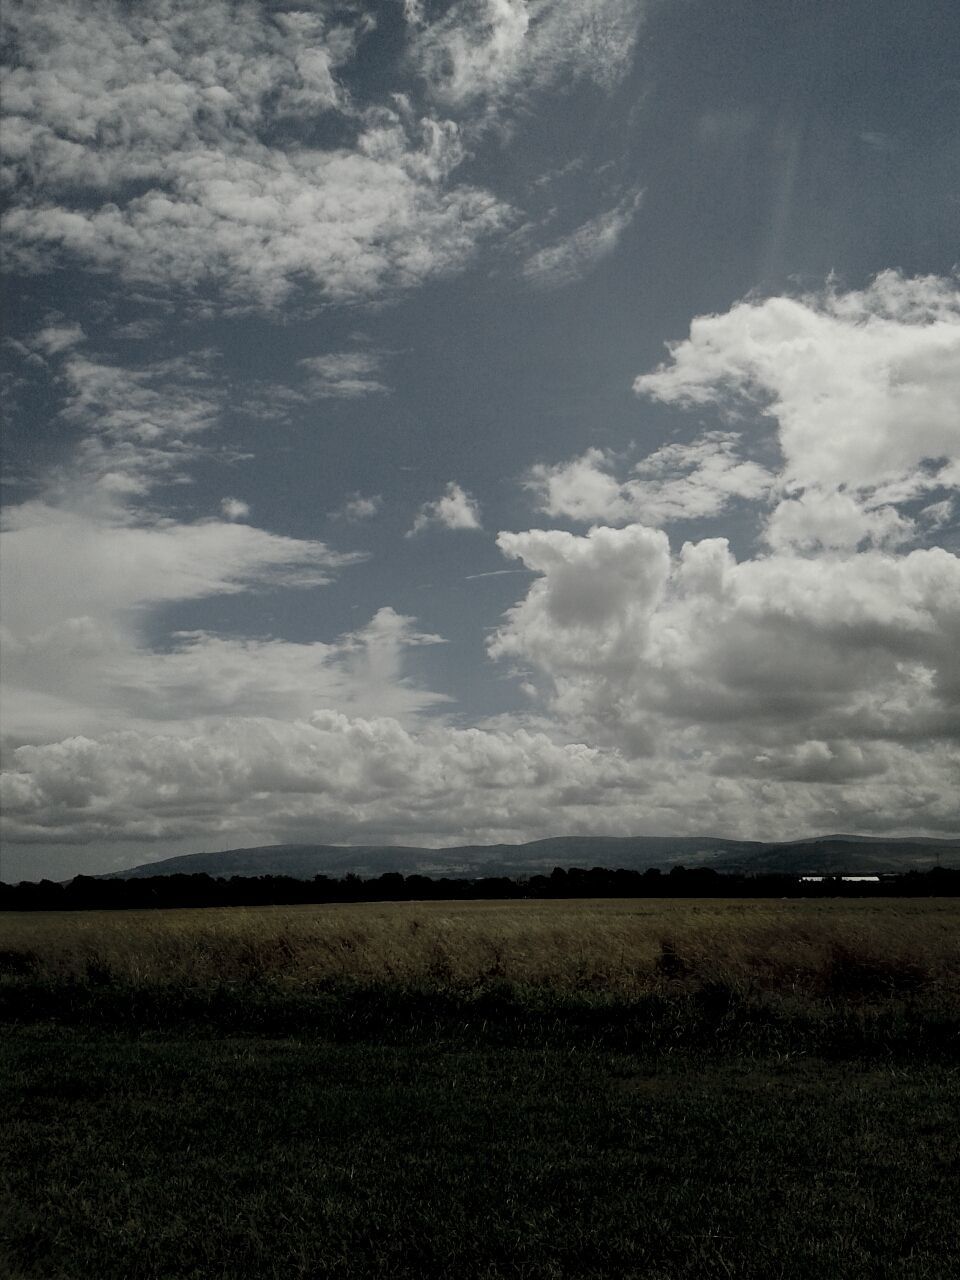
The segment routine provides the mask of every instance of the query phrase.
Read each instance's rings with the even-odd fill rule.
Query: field
[[[960,1275],[960,901],[899,899],[859,901],[629,901],[363,904],[319,907],[6,915],[0,918],[0,1106],[5,1117],[0,1165],[0,1273],[15,1280],[206,1277],[633,1277],[644,1280],[704,1277],[879,1277],[938,1280]]]
[[[496,979],[564,991],[593,988],[629,996],[663,989],[665,979],[691,988],[710,982],[741,984],[756,990],[824,995],[858,969],[881,985],[960,994],[960,904],[956,899],[820,900],[600,900],[523,902],[401,903],[151,911],[6,914],[0,918],[4,951],[20,957],[20,969],[56,981],[98,978],[141,986],[173,981],[196,985],[259,978],[296,986],[334,979],[463,987]]]

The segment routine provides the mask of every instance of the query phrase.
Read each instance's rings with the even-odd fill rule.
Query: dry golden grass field
[[[594,900],[399,903],[62,913],[6,913],[0,916],[0,952],[29,964],[35,978],[52,980],[97,977],[129,984],[224,982],[258,977],[298,986],[331,979],[463,986],[496,979],[563,990],[595,989],[626,996],[715,982],[755,991],[824,995],[840,980],[859,974],[869,988],[884,991],[917,989],[960,998],[960,899],[863,900]]]
[[[250,1275],[269,1280],[574,1280],[960,1280],[960,898],[843,900],[592,900],[402,903],[208,909],[0,914],[0,1113],[0,1275],[17,1280],[239,1280]]]

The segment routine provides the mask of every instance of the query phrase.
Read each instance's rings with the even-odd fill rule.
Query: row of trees
[[[65,884],[47,880],[9,885],[0,883],[0,910],[63,910],[278,905],[342,902],[431,900],[694,897],[699,898],[751,897],[766,898],[797,897],[960,896],[960,871],[943,868],[883,876],[874,882],[844,880],[839,876],[811,882],[790,874],[746,875],[679,866],[666,873],[656,870],[556,868],[549,874],[526,877],[441,878],[387,873],[367,880],[351,873],[340,879],[319,875],[308,881],[284,876],[214,878],[204,873],[113,880],[80,875]]]

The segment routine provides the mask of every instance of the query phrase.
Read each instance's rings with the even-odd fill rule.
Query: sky
[[[3,365],[2,700],[4,880],[105,872],[180,853],[273,843],[493,843],[568,834],[701,834],[773,840],[837,832],[946,835],[960,833],[960,238],[960,32],[953,0],[469,0],[356,1],[7,0],[3,13]]]

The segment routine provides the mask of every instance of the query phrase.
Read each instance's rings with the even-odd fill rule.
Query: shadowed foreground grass
[[[960,1275],[956,1204],[960,1199],[960,905],[936,902],[797,903],[369,904],[354,907],[25,916],[0,918],[0,1273],[12,1280],[181,1280],[255,1276],[288,1280],[439,1277],[461,1280],[593,1278],[795,1280],[949,1280]]]
[[[943,1066],[862,1067],[841,1063],[650,1057],[597,1050],[346,1044],[307,1040],[93,1037],[46,1029],[4,1037],[1,1264],[11,1280],[256,1277],[485,1277],[597,1277],[669,1280],[703,1277],[943,1280],[960,1274],[957,1217],[960,1080]]]

